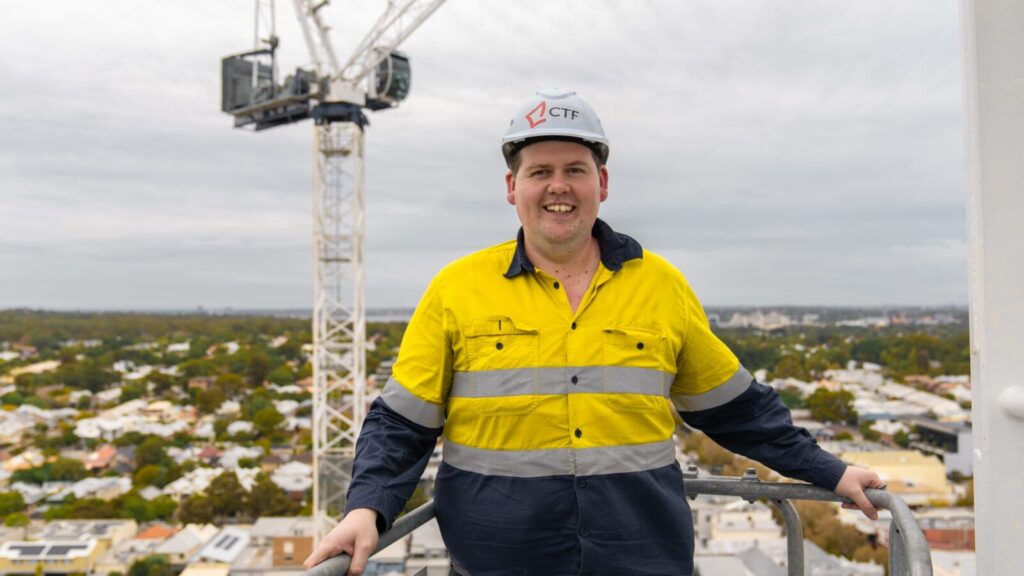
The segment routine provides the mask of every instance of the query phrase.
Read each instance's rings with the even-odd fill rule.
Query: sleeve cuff
[[[353,510],[362,508],[371,509],[377,512],[376,522],[378,533],[382,534],[391,528],[393,521],[399,513],[388,514],[388,506],[378,498],[356,498],[347,500],[344,511],[346,515]]]
[[[812,472],[809,480],[812,484],[829,489],[834,491],[847,468],[847,464],[832,454],[820,449],[808,468]]]

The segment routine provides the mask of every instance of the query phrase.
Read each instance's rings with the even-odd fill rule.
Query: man
[[[503,142],[508,203],[514,205],[522,225],[517,239],[454,261],[433,279],[409,323],[391,379],[368,413],[358,444],[345,517],[306,561],[308,567],[343,551],[353,556],[351,574],[361,574],[380,533],[391,525],[415,487],[439,435],[444,434],[444,458],[436,479],[435,511],[457,575],[689,575],[693,571],[693,532],[673,435],[679,417],[730,449],[758,460],[780,472],[849,495],[871,519],[877,516],[862,490],[882,483],[873,472],[848,466],[820,449],[803,429],[793,427],[787,410],[773,390],[754,381],[732,353],[711,333],[703,310],[683,276],[673,266],[597,218],[600,204],[608,197],[608,142],[595,112],[572,91],[539,91],[513,118]]]

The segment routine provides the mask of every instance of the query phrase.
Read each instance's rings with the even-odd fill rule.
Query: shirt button
[[[580,536],[583,537],[587,537],[590,535],[590,531],[587,529],[581,529],[579,533]]]
[[[571,325],[571,329],[574,330],[575,330],[577,326],[576,322],[572,322]]]
[[[571,377],[571,381],[574,385],[578,383],[578,376],[574,375]]]
[[[559,289],[560,287],[560,285],[558,281],[554,282],[553,286],[555,289]]]
[[[496,345],[496,349],[501,350],[503,349],[503,344],[500,342],[499,341]]]
[[[582,434],[583,434],[581,429],[579,428],[577,428],[574,433],[576,438],[581,438]]]
[[[636,346],[636,348],[640,350],[644,349],[644,343],[642,342],[638,342]]]

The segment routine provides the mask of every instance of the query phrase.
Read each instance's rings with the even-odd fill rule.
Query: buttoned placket
[[[577,310],[573,312],[566,292],[559,282],[539,269],[535,269],[534,274],[535,278],[545,291],[553,300],[557,309],[563,311],[566,320],[565,351],[563,358],[563,366],[566,371],[565,387],[567,408],[566,413],[568,428],[570,432],[570,443],[573,447],[584,437],[585,431],[574,421],[576,420],[569,397],[570,387],[579,385],[579,375],[568,373],[570,350],[575,344],[579,336],[578,327],[587,321],[584,318],[585,313],[594,300],[601,286],[613,277],[614,273],[600,263]],[[577,465],[575,451],[570,450],[570,467],[578,512],[577,538],[586,538],[590,537],[590,531],[583,523],[582,505],[586,500],[580,493],[588,487],[587,479],[576,477]]]

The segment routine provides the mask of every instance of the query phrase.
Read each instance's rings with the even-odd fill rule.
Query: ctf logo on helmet
[[[546,101],[541,100],[541,102],[529,112],[524,117],[528,122],[531,129],[547,121],[546,114]]]

